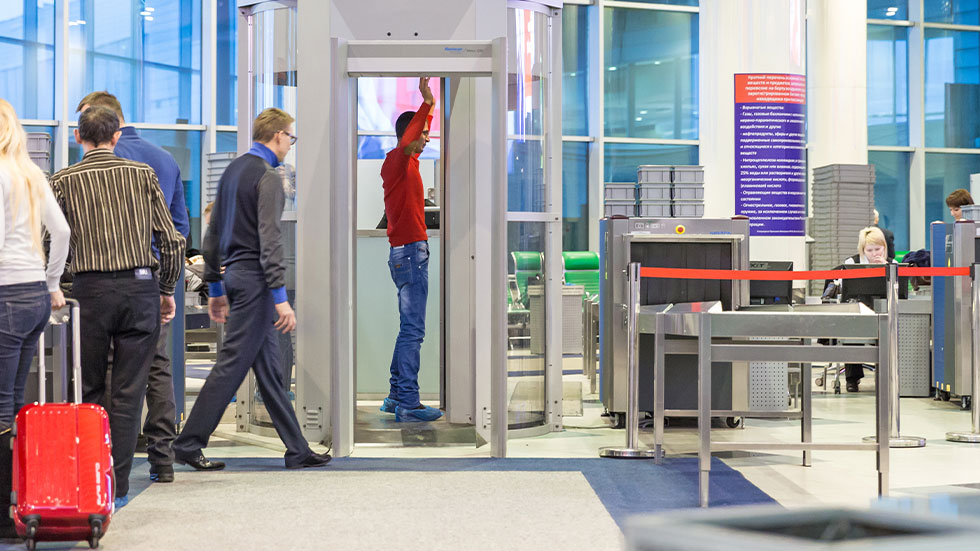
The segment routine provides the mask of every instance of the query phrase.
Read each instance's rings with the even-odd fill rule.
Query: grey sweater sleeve
[[[266,282],[269,288],[273,290],[285,286],[285,266],[280,223],[285,201],[285,197],[280,178],[274,170],[270,169],[263,175],[258,185],[258,206],[257,210],[258,230],[260,245],[260,262],[264,270]]]

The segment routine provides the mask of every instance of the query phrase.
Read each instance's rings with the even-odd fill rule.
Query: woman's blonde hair
[[[14,222],[19,220],[22,210],[26,204],[33,246],[37,253],[43,257],[41,210],[44,198],[44,188],[48,183],[45,175],[35,163],[31,161],[27,149],[27,137],[11,104],[0,97],[0,168],[10,180],[11,188],[11,210]]]
[[[873,226],[862,229],[859,234],[859,240],[858,251],[860,255],[864,255],[864,250],[867,245],[878,245],[888,247],[883,232],[877,227]]]

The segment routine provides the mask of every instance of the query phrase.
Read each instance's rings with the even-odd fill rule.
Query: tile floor
[[[893,449],[891,453],[891,496],[910,496],[934,493],[980,493],[980,446],[945,441],[946,430],[970,430],[970,413],[959,409],[959,403],[934,401],[930,398],[902,398],[901,403],[901,433],[927,438],[927,446],[919,449]],[[876,498],[877,478],[875,453],[868,451],[814,452],[812,467],[801,467],[801,452],[730,452],[717,455],[782,505],[791,507],[836,504],[864,506]],[[585,395],[583,416],[565,418],[565,431],[531,438],[512,439],[508,445],[508,457],[596,457],[599,447],[623,444],[624,431],[613,429],[595,395]],[[816,388],[813,399],[814,414],[813,433],[815,441],[854,441],[873,433],[874,397],[873,378],[866,378],[860,393],[835,395]],[[235,432],[233,418],[225,417],[229,422],[220,426],[208,454],[215,457],[277,456],[283,449],[277,440]],[[717,440],[794,442],[799,440],[799,421],[774,419],[747,419],[741,429],[714,428],[712,437]],[[480,457],[489,455],[488,446],[455,445],[432,447],[405,447],[372,444],[355,446],[354,457]],[[679,419],[665,431],[667,456],[696,453],[697,431],[693,420]],[[360,401],[359,415],[374,415],[380,402]],[[646,444],[652,443],[651,431],[641,430],[640,441]]]

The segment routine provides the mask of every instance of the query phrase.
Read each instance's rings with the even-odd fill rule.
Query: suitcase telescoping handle
[[[71,319],[72,349],[73,391],[76,404],[81,404],[81,362],[80,339],[80,305],[75,299],[66,299],[66,307],[53,313],[50,319],[52,325],[62,325]],[[39,384],[38,403],[42,405],[46,403],[46,384],[45,345],[44,332],[42,331],[38,343],[38,378]]]

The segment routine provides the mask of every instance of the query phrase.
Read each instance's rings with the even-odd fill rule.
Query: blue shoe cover
[[[425,422],[438,420],[443,415],[442,411],[428,406],[424,406],[420,409],[409,409],[398,406],[396,408],[396,421],[401,422],[417,422],[421,421]]]
[[[114,500],[114,511],[117,511],[127,505],[129,501],[128,495],[120,497],[116,497]]]
[[[381,407],[379,408],[381,412],[396,414],[397,403],[390,398],[385,398],[383,403]]]

